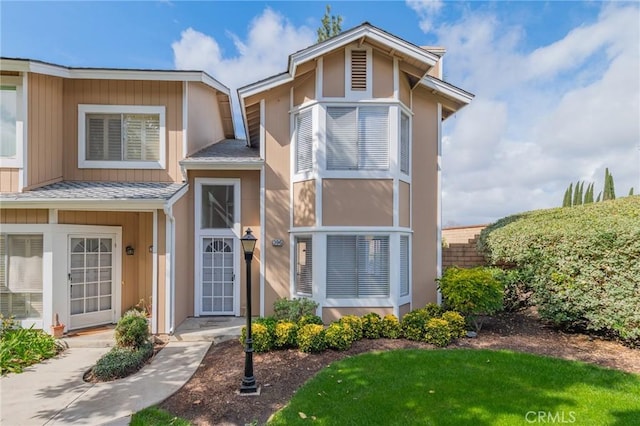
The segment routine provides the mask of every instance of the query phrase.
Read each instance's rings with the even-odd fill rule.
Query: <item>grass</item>
[[[189,426],[190,422],[184,419],[177,417],[165,410],[155,407],[149,407],[134,414],[131,419],[130,426],[155,426],[159,425],[174,426]]]
[[[341,360],[327,367],[298,391],[288,405],[274,416],[269,425],[287,425],[311,422],[318,425],[402,425],[413,424],[436,425],[524,425],[534,423],[570,423],[584,425],[627,425],[640,424],[640,376],[602,368],[582,363],[507,351],[469,350],[398,350],[386,352],[373,352]]]

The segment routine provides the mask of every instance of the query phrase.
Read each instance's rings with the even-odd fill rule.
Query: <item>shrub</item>
[[[401,322],[402,333],[404,337],[410,340],[419,341],[423,340],[426,324],[429,319],[433,318],[432,313],[436,311],[432,308],[420,308],[412,311],[404,315]]]
[[[424,341],[439,347],[445,347],[450,343],[452,338],[449,324],[446,320],[439,318],[431,318],[426,322],[425,327]]]
[[[444,312],[445,311],[443,307],[435,303],[429,303],[423,307],[422,310],[425,311],[426,315],[430,318],[437,318],[441,316]]]
[[[495,313],[502,308],[503,294],[502,284],[495,279],[493,271],[489,268],[480,267],[465,269],[450,266],[439,280],[439,286],[446,303],[447,307],[463,313],[479,331],[482,325],[482,321],[478,319],[478,315]]]
[[[325,331],[323,326],[318,324],[308,324],[299,328],[297,334],[297,341],[299,349],[304,352],[320,352],[326,349],[327,346],[325,338]]]
[[[478,246],[493,264],[511,266],[531,274],[532,298],[542,318],[550,320],[566,328],[580,328],[612,335],[630,342],[640,342],[640,293],[638,289],[638,278],[640,274],[640,196],[631,196],[613,200],[566,208],[533,211],[503,218],[482,231]]]
[[[451,334],[451,338],[458,338],[466,336],[466,323],[464,317],[457,312],[453,311],[447,311],[442,314],[441,319],[445,320],[448,323]]]
[[[377,339],[381,337],[381,329],[382,327],[381,318],[379,314],[371,312],[367,314],[362,317],[363,332],[363,336],[368,339]]]
[[[503,308],[505,311],[514,312],[521,310],[531,305],[532,288],[531,284],[533,277],[531,269],[500,269],[496,268],[494,271],[494,276],[502,285],[504,289]]]
[[[266,352],[273,348],[273,341],[272,336],[268,329],[264,324],[260,323],[253,323],[251,328],[252,330],[252,342],[253,350],[257,353]],[[240,342],[245,347],[247,335],[246,327],[243,327],[241,331]]]
[[[149,341],[150,335],[147,320],[145,315],[139,311],[135,310],[128,310],[117,323],[115,330],[115,338],[117,346],[122,348],[126,347],[131,348],[139,348]]]
[[[381,336],[385,338],[393,339],[397,339],[401,336],[402,332],[399,320],[396,316],[392,314],[388,314],[382,319],[381,326]]]
[[[332,323],[325,331],[325,337],[326,343],[329,348],[341,351],[349,349],[354,341],[354,333],[350,326],[346,323],[338,321]]]
[[[268,332],[270,336],[271,341],[274,341],[275,339],[277,321],[274,317],[270,316],[271,317],[259,317],[252,320],[252,324],[260,324],[266,327]],[[253,327],[252,330],[253,332]]]
[[[299,328],[309,324],[323,325],[323,321],[322,320],[319,316],[313,315],[304,315],[298,320],[297,324]]]
[[[93,369],[93,372],[96,378],[102,381],[108,381],[125,377],[139,370],[153,354],[153,344],[148,341],[137,347],[130,346],[128,347],[114,347],[99,359]]]
[[[352,329],[354,336],[354,341],[361,340],[363,337],[363,325],[362,320],[360,317],[353,315],[346,315],[341,318],[340,321],[348,325]]]
[[[13,373],[18,373],[22,372],[24,367],[37,363],[54,356],[63,349],[52,336],[39,329],[28,328],[28,329],[23,328],[11,318],[2,318],[2,328],[0,331],[0,374]]]
[[[284,298],[279,298],[274,303],[274,316],[276,320],[284,320],[296,323],[305,315],[315,315],[317,308],[319,305],[311,299],[305,298],[295,298],[291,300]]]
[[[274,347],[279,349],[282,348],[292,348],[296,346],[296,341],[297,327],[295,323],[288,321],[280,321],[275,325]]]

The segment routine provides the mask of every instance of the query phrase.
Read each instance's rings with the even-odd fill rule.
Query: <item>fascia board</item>
[[[260,170],[264,164],[263,159],[258,161],[244,162],[223,162],[201,161],[195,161],[181,162],[180,165],[186,170]]]
[[[273,88],[285,83],[293,80],[292,74],[286,73],[277,75],[259,82],[243,87],[238,89],[238,94],[241,99],[249,97],[262,92]]]
[[[4,198],[0,200],[3,208],[31,208],[62,209],[85,210],[107,210],[132,211],[162,209],[165,204],[165,200],[117,200],[106,199],[76,200],[62,200],[58,198],[25,200],[11,199]]]
[[[421,80],[420,84],[441,94],[444,96],[467,105],[472,101],[475,96],[474,95],[452,85],[443,81],[433,78],[430,76],[426,76]]]

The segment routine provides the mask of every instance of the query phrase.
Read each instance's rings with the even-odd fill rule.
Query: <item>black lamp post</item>
[[[253,372],[253,348],[251,322],[252,313],[251,310],[251,264],[255,247],[257,240],[252,234],[250,227],[241,239],[242,247],[246,263],[246,295],[247,299],[246,308],[246,322],[245,360],[244,375],[240,389],[240,394],[253,394],[258,392],[258,388],[256,382]]]

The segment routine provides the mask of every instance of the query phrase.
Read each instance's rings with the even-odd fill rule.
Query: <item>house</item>
[[[189,316],[244,315],[244,278],[239,239],[250,227],[258,240],[252,268],[252,304],[265,316],[279,297],[310,297],[320,304],[318,311],[326,323],[344,314],[374,312],[400,315],[437,299],[435,279],[440,274],[440,188],[441,122],[471,101],[473,95],[442,80],[442,48],[421,48],[366,23],[291,55],[285,72],[238,89],[246,140],[236,140],[228,89],[204,72],[67,68],[30,60],[1,59],[3,121],[0,196],[0,303],[3,314],[12,313],[27,323],[48,329],[56,314],[71,329],[113,322],[142,299],[152,306],[151,324],[153,333],[170,333]],[[15,127],[4,125],[8,117]]]

